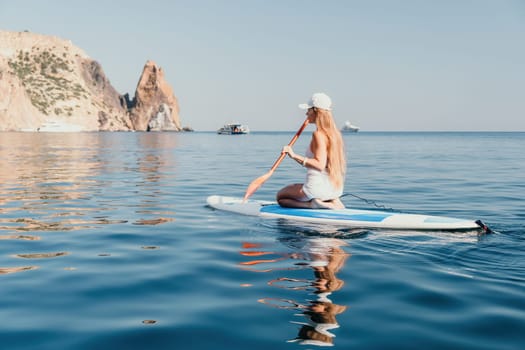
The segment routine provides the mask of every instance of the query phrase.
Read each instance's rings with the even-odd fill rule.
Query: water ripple
[[[21,272],[33,270],[40,268],[37,266],[23,266],[21,267],[0,267],[0,274],[8,274]]]
[[[0,138],[0,258],[2,338],[2,346],[11,349],[38,349],[159,348],[229,349],[234,348],[276,349],[330,345],[342,348],[412,348],[519,349],[525,341],[524,258],[525,231],[522,192],[525,179],[524,134],[430,134],[364,133],[345,137],[350,158],[346,190],[404,211],[482,219],[498,233],[492,234],[382,230],[345,230],[325,225],[304,225],[282,220],[267,220],[212,211],[203,204],[209,194],[243,195],[248,183],[268,170],[279,152],[268,145],[288,144],[290,133],[269,133],[238,138],[202,133],[125,133],[33,134],[1,133]],[[254,196],[258,199],[273,199],[280,186],[303,177],[303,169],[287,160]],[[368,204],[345,196],[345,205],[360,207]],[[308,138],[299,138],[296,150],[306,149]]]
[[[39,253],[19,254],[15,254],[14,256],[16,257],[28,259],[43,259],[60,257],[65,256],[70,254],[67,252],[51,252],[49,253]]]

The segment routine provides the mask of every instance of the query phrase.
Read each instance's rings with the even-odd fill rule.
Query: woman
[[[284,146],[282,151],[307,169],[306,182],[302,184],[295,184],[289,185],[280,190],[277,195],[277,202],[284,207],[341,209],[345,207],[339,199],[343,192],[344,180],[346,169],[346,163],[342,136],[335,123],[331,113],[331,107],[332,103],[330,97],[323,93],[314,93],[308,104],[300,104],[299,108],[308,110],[306,113],[309,123],[316,123],[316,130],[313,135],[305,156],[297,155],[290,146]]]

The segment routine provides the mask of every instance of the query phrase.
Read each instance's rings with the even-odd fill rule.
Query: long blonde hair
[[[316,113],[316,123],[317,129],[327,136],[327,171],[330,179],[336,188],[341,188],[343,185],[346,172],[346,159],[343,139],[341,133],[337,127],[330,111],[318,108],[314,108],[314,112]]]

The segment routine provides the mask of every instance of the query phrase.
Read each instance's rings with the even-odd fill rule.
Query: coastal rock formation
[[[135,130],[146,131],[173,130],[178,131],[182,130],[179,117],[179,109],[178,102],[174,94],[172,89],[165,80],[163,70],[152,61],[148,61],[145,65],[136,90],[134,100],[125,102],[130,108],[131,120]]]
[[[149,131],[166,131],[170,130],[175,131],[179,131],[180,129],[173,120],[171,110],[169,106],[165,103],[162,103],[159,107],[158,113],[151,118],[148,124],[147,129]]]
[[[82,72],[84,80],[92,83],[87,85],[92,95],[101,97],[103,106],[108,110],[101,109],[98,113],[98,120],[99,130],[112,130],[115,125],[123,125],[126,127],[122,130],[128,130],[133,128],[132,124],[130,120],[127,108],[120,103],[120,95],[111,84],[105,75],[101,66],[98,62],[92,60],[82,62]],[[118,113],[112,114],[112,111],[118,111]]]
[[[0,31],[0,130],[31,131],[87,131],[110,130],[129,130],[132,126],[126,109],[121,106],[117,97],[115,102],[111,102],[118,95],[105,76],[99,64],[88,57],[85,53],[70,42],[54,37],[25,32],[10,32]]]
[[[177,100],[171,88],[164,79],[162,70],[152,62],[147,62],[137,87],[135,98],[131,102],[128,95],[121,96],[112,86],[99,63],[87,56],[85,52],[68,41],[55,37],[26,32],[14,32],[0,31],[0,131],[78,131],[181,130]]]

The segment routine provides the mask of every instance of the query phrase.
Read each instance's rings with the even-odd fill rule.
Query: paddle
[[[244,196],[243,201],[244,202],[266,182],[271,176],[275,170],[286,156],[286,153],[281,153],[280,157],[276,161],[268,172],[260,177],[251,182],[251,183],[248,187]],[[296,141],[309,122],[307,118],[291,140],[288,145],[292,146]]]

